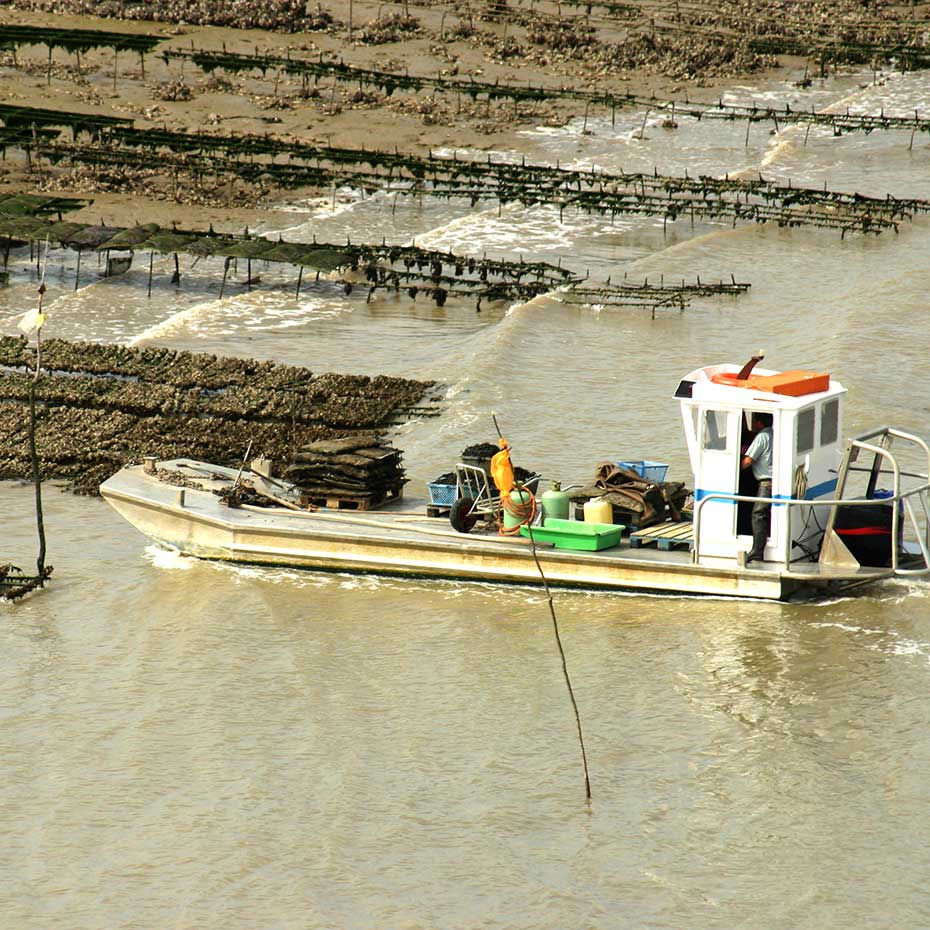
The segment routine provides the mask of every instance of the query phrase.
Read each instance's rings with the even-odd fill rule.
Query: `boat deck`
[[[530,540],[520,536],[503,536],[480,525],[467,535],[456,532],[445,517],[427,516],[428,501],[399,497],[376,511],[298,510],[282,506],[228,506],[214,493],[233,484],[237,471],[186,460],[159,463],[159,476],[147,474],[140,465],[124,468],[100,487],[105,499],[147,536],[189,554],[207,558],[324,569],[527,584],[542,583]],[[810,586],[833,588],[889,577],[885,569],[824,569],[816,563],[792,563],[789,570],[779,563],[756,563],[740,568],[733,559],[702,558],[701,565],[693,564],[689,548],[662,548],[631,545],[625,538],[619,546],[593,552],[560,549],[536,541],[536,553],[547,581],[552,585],[602,589],[628,589],[781,599]],[[187,487],[162,480],[166,475]],[[264,485],[274,493],[275,484]]]

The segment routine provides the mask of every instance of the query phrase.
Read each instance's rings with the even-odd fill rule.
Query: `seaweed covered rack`
[[[316,374],[303,368],[250,359],[228,358],[157,348],[142,349],[50,339],[43,343],[43,372],[38,384],[37,438],[43,477],[62,481],[78,492],[96,494],[99,483],[128,462],[141,462],[145,454],[168,458],[187,453],[221,464],[241,463],[248,448],[281,462],[291,461],[304,444],[365,432],[369,438],[391,426],[412,418],[433,415],[439,410],[431,382],[383,376]],[[22,338],[6,337],[0,341],[0,479],[22,479],[30,475],[26,415],[33,351]]]

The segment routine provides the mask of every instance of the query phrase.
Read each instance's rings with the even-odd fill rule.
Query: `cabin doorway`
[[[752,538],[752,525],[751,518],[753,503],[733,500],[735,496],[755,496],[759,487],[751,468],[741,469],[741,462],[755,435],[752,429],[752,417],[757,411],[715,409],[705,408],[702,412],[700,453],[699,497],[710,498],[702,507],[701,528],[701,548],[709,554],[733,557],[741,549],[747,548]],[[769,538],[772,532],[770,524]]]
[[[737,525],[736,530],[737,536],[752,536],[751,515],[753,503],[748,501],[740,501],[737,505]],[[755,435],[752,429],[752,411],[745,411],[741,416],[740,451],[740,461],[746,453]],[[745,469],[740,468],[737,494],[744,496],[755,496],[757,489],[757,482],[753,476],[751,468]]]
[[[756,435],[753,425],[753,418],[759,413],[766,413],[772,420],[772,476],[774,477],[776,459],[774,453],[777,440],[775,428],[775,419],[769,410],[745,410],[741,413],[740,446],[739,459],[741,463]],[[737,506],[736,534],[740,541],[748,544],[752,544],[752,510],[754,505],[752,501],[738,501]],[[738,495],[752,497],[758,494],[758,482],[753,473],[753,468],[740,468],[738,482]],[[767,542],[772,540],[772,514],[770,510],[769,532]]]

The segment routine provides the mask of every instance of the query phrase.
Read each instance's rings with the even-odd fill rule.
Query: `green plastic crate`
[[[591,523],[555,518],[547,518],[542,527],[532,527],[533,540],[550,543],[556,548],[590,551],[597,551],[618,545],[625,526],[616,524]],[[523,525],[520,529],[521,535],[528,538],[530,534],[530,528]]]

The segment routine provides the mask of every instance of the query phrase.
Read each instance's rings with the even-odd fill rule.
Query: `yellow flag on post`
[[[39,330],[46,321],[46,315],[36,307],[25,314],[17,325],[19,330],[27,336],[34,331]]]
[[[493,481],[502,495],[509,495],[514,486],[515,478],[510,456],[509,448],[505,440],[501,439],[502,450],[493,456],[490,462],[490,470]]]

